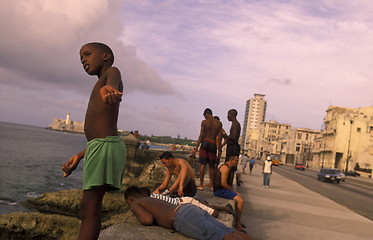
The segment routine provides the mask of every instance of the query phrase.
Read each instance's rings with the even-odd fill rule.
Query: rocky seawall
[[[37,210],[34,212],[19,212],[8,214],[0,215],[0,239],[30,239],[47,240],[60,239],[64,240],[77,239],[80,223],[79,216],[79,205],[82,194],[81,189],[73,189],[56,192],[45,193],[41,198],[29,198],[22,204],[31,209]],[[137,140],[130,137],[124,137],[128,153],[122,188],[118,193],[106,193],[103,200],[102,215],[102,229],[107,228],[114,224],[126,222],[132,215],[124,201],[123,193],[127,186],[134,185],[148,187],[154,190],[163,180],[166,172],[158,159],[163,150],[145,150],[137,149]],[[190,153],[178,151],[173,153],[175,157],[180,157],[188,159]]]

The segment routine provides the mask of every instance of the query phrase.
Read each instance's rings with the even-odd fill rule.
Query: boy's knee
[[[238,195],[233,199],[238,203],[243,203],[244,201],[244,199],[242,195]]]

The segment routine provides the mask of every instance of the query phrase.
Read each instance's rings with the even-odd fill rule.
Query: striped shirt
[[[171,198],[171,197],[160,194],[157,194],[151,193],[150,196],[152,198],[158,199],[164,201],[165,201],[173,205],[180,205],[180,199],[178,198]]]

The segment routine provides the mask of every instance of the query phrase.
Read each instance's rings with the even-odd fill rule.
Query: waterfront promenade
[[[361,216],[346,208],[276,173],[276,169],[274,166],[274,172],[271,179],[271,184],[270,188],[263,188],[262,183],[261,166],[257,164],[252,174],[243,175],[243,179],[244,183],[237,189],[245,196],[245,207],[243,217],[243,221],[247,228],[249,235],[258,240],[281,240],[286,239],[319,240],[328,239],[348,240],[352,239],[357,240],[364,240],[373,239],[373,221]],[[124,239],[189,239],[169,230],[154,226],[150,227],[142,226],[136,223],[136,219],[132,218],[128,223],[119,224],[102,231],[99,240]],[[198,192],[210,202],[214,198],[211,191]],[[226,219],[226,221],[231,221],[231,219]]]

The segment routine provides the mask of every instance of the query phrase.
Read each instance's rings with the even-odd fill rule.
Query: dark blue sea
[[[0,122],[0,214],[9,213],[19,211],[25,212],[29,210],[22,207],[19,202],[30,197],[40,196],[44,193],[68,189],[81,188],[82,184],[82,178],[83,160],[73,174],[66,178],[62,178],[62,172],[60,168],[67,160],[68,158],[84,149],[86,145],[86,137],[82,134],[78,134],[48,130],[43,128]]]

